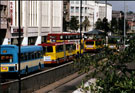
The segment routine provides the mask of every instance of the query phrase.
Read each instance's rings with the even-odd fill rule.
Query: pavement
[[[42,88],[38,90],[33,92],[34,93],[72,93],[70,92],[62,92],[64,91],[58,92],[60,91],[56,89],[59,89],[62,85],[63,87],[63,83],[65,85],[66,84],[70,81],[74,79],[79,76],[81,76],[77,73],[79,72],[77,72],[64,78],[49,85]],[[69,85],[70,89],[71,90],[75,90],[76,88],[76,86],[75,86],[70,87]],[[72,88],[73,87],[75,88]],[[65,90],[65,89],[64,88],[64,90]],[[66,90],[67,90],[67,89],[66,88]]]
[[[62,79],[51,84],[40,89],[33,92],[34,93],[71,93],[77,89],[80,84],[81,84],[83,79],[84,79],[87,74],[89,74],[95,70],[94,69],[90,70],[88,73],[82,74],[78,74],[78,72],[77,72]]]

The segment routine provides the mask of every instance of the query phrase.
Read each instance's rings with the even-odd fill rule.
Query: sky
[[[113,10],[117,10],[124,11],[124,1],[106,1],[111,4],[112,4],[112,6]],[[125,1],[125,4],[127,8],[126,7],[126,11],[131,11],[135,12],[135,0],[133,1]]]

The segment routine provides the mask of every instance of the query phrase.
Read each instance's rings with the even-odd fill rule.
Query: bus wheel
[[[28,75],[28,67],[26,67],[25,71],[25,75]]]
[[[39,63],[38,69],[41,70],[41,64]]]
[[[56,63],[59,64],[59,59],[58,60],[57,58]]]
[[[69,60],[68,56],[66,59],[67,63]]]

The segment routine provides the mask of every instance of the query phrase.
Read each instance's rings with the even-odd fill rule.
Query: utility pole
[[[18,24],[19,28],[18,26],[19,38],[18,42],[19,41],[18,43],[19,49],[18,61],[19,65],[18,63],[18,75],[19,85],[19,89],[18,93],[21,93],[21,82],[20,69],[21,63],[20,65],[21,58],[20,60],[21,54],[21,31],[20,18],[20,0],[18,0]]]
[[[82,26],[82,0],[80,0],[80,57],[81,55],[81,46],[83,45],[81,45],[82,33],[81,34]]]
[[[125,42],[126,38],[125,40],[126,34],[126,6],[125,8],[126,3],[125,5],[125,0],[124,1],[124,50],[125,48]]]
[[[105,9],[106,9],[105,15],[106,19],[107,19],[107,0],[105,2],[105,7],[106,5]]]

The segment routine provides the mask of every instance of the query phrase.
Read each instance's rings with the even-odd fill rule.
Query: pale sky
[[[107,1],[108,3],[112,4],[112,6],[113,10],[117,10],[124,11],[124,1]],[[127,10],[125,11],[129,10],[127,11],[131,11],[135,12],[135,0],[133,1],[125,1],[126,6],[127,8],[126,7]]]

